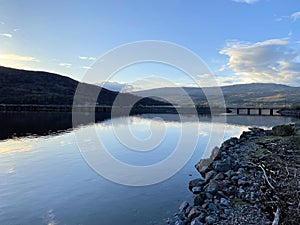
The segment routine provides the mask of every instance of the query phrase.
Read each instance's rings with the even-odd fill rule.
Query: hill
[[[222,86],[220,87],[223,93],[225,101],[227,106],[257,106],[276,105],[280,106],[291,105],[296,104],[300,102],[300,87],[293,87],[285,85],[280,84],[268,83],[252,83],[250,84],[242,84],[226,86]],[[182,99],[181,103],[184,104],[183,97],[177,94],[178,92],[176,87],[168,87],[164,88],[160,88],[147,90],[143,91],[133,92],[135,94],[141,96],[159,96],[170,99],[176,99],[178,102]],[[201,88],[191,87],[183,87],[186,93],[191,97],[195,104],[200,105],[207,105],[207,100],[205,94]],[[206,87],[205,89],[211,93],[214,87]]]
[[[49,105],[72,105],[74,94],[79,83],[79,82],[68,77],[56,74],[46,72],[22,70],[4,67],[0,67],[0,104],[26,104]],[[98,103],[105,105],[112,105],[117,95],[121,100],[121,105],[127,105],[134,101],[141,105],[165,105],[166,103],[148,98],[143,98],[130,94],[125,94],[112,91],[94,85],[86,84],[82,85],[86,85],[86,89],[91,91],[91,93],[95,93],[95,91],[101,91],[98,97]],[[88,95],[83,97],[89,97]]]

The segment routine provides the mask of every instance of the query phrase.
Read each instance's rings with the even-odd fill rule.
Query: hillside
[[[68,77],[46,72],[34,71],[21,70],[3,67],[0,66],[0,104],[27,104],[50,105],[72,105],[75,91],[79,82]],[[166,103],[148,98],[143,98],[130,94],[122,94],[102,88],[98,98],[98,104],[112,105],[117,95],[120,97],[122,105],[126,105],[132,102],[137,102],[142,105],[161,105]],[[94,92],[100,90],[98,86],[87,84],[87,90]]]
[[[242,84],[226,86],[222,86],[221,89],[224,95],[225,101],[227,106],[243,106],[272,105],[272,106],[276,105],[280,106],[289,105],[295,104],[300,102],[300,87],[293,87],[285,85],[280,84],[268,83],[252,83],[250,84]],[[168,87],[166,88],[160,88],[147,90],[143,91],[133,92],[135,94],[141,96],[159,96],[180,101],[183,97],[177,94],[176,88],[172,87]],[[182,87],[189,95],[195,103],[200,105],[204,104],[205,105],[207,101],[203,91],[201,88],[187,87]],[[210,91],[215,87],[208,87],[207,90]],[[182,99],[182,104],[185,102]]]

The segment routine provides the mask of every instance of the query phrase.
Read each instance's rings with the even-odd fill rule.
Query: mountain
[[[223,93],[226,105],[231,107],[234,106],[265,106],[269,105],[274,106],[276,105],[281,106],[290,105],[300,103],[300,87],[293,87],[285,85],[280,84],[268,83],[252,83],[250,84],[240,84],[220,87]],[[141,96],[146,96],[155,98],[155,96],[159,96],[165,98],[178,101],[184,105],[185,101],[183,96],[179,94],[178,88],[174,87],[167,87],[165,88],[160,88],[134,92],[132,93]],[[182,87],[185,92],[189,95],[196,105],[207,105],[207,100],[203,91],[203,89],[194,87]],[[205,90],[212,94],[215,87],[206,87]]]
[[[4,67],[0,66],[0,104],[27,104],[50,105],[72,105],[75,92],[79,82],[68,77],[56,74],[46,72],[22,70]],[[88,95],[91,93],[97,93],[101,90],[100,94],[98,96],[97,100],[100,105],[112,105],[117,96],[121,105],[129,105],[133,102],[136,102],[141,105],[166,105],[165,102],[154,100],[150,98],[143,98],[130,94],[125,94],[105,89],[95,85],[81,83],[87,91],[82,97],[84,101],[88,102],[89,99],[93,99]]]

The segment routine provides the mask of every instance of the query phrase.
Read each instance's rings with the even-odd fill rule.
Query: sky
[[[58,73],[78,80],[82,80],[86,72],[91,69],[98,59],[112,49],[129,43],[146,40],[154,40],[170,42],[188,49],[200,57],[210,69],[219,85],[226,85],[257,82],[272,82],[300,86],[300,3],[296,0],[174,0],[154,0],[150,1],[138,0],[106,0],[67,1],[55,0],[50,1],[30,0],[0,0],[0,65],[10,67],[34,70],[40,70]],[[193,81],[183,72],[168,65],[147,62],[126,67],[115,74],[108,82],[113,86],[136,90],[167,86],[170,82],[182,86],[194,86]],[[203,86],[211,86],[206,74],[199,74]],[[100,83],[105,80],[95,78],[93,82]]]

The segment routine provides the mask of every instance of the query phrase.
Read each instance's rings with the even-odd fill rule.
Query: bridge
[[[0,104],[0,111],[17,111],[56,112],[71,112],[73,111],[78,112],[82,112],[111,113],[113,107],[109,105],[95,105],[97,106],[89,105],[79,105],[74,107],[70,105],[43,105],[21,104]],[[226,110],[221,108],[216,108],[212,109],[208,107],[201,107],[197,109],[198,114],[209,114],[212,112],[219,114],[224,113],[231,113],[234,115],[281,115],[277,112],[283,108],[277,107],[227,107]],[[131,111],[132,114],[151,113],[164,113],[175,114],[180,113],[187,114],[194,113],[195,108],[190,106],[184,106],[176,108],[172,106],[134,106],[136,107],[128,106],[119,106],[117,110],[121,112],[119,113]],[[180,110],[181,111],[177,112],[178,108]]]
[[[238,115],[269,115],[271,116],[276,115],[280,115],[279,111],[283,108],[277,107],[227,107],[226,109],[227,113],[230,113],[235,112],[237,116]]]

